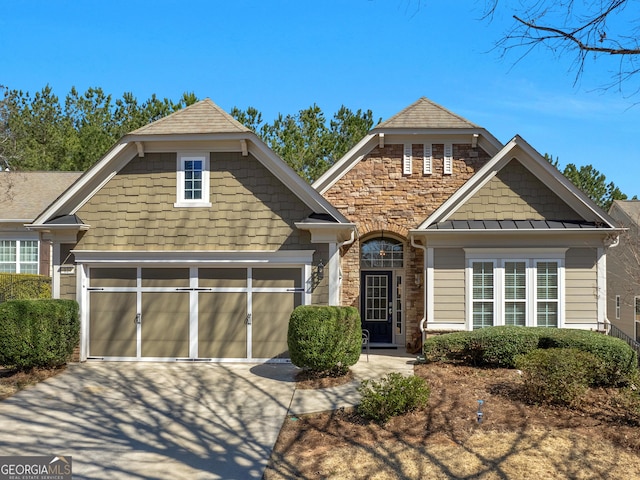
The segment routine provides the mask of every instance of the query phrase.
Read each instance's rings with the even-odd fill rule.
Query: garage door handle
[[[141,324],[141,314],[139,313],[137,313],[135,317],[134,322],[136,324]]]
[[[250,313],[248,314],[247,314],[245,322],[247,325],[251,325],[252,318],[252,314]]]

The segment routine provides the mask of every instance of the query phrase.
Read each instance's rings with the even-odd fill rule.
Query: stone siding
[[[403,144],[389,144],[382,148],[376,147],[331,187],[323,195],[350,220],[356,224],[362,241],[381,234],[393,233],[404,241],[405,311],[406,339],[410,340],[419,330],[419,322],[423,315],[423,285],[416,287],[415,276],[423,271],[423,250],[412,248],[408,240],[408,231],[418,226],[483,166],[491,157],[479,148],[473,149],[471,144],[453,144],[453,173],[446,176],[443,172],[444,144],[432,145],[432,174],[423,174],[423,144],[412,145],[413,162],[411,175],[405,175],[402,168]],[[359,258],[360,242],[343,248],[342,268],[343,272],[342,295],[342,304],[359,308],[360,273]]]

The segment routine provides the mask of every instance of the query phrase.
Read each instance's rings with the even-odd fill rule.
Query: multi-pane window
[[[388,281],[388,275],[367,275],[365,280],[366,294],[366,310],[365,321],[387,321],[388,317],[388,307],[389,297],[388,293],[389,289]]]
[[[512,325],[525,326],[526,324],[527,291],[526,272],[526,263],[521,261],[514,262],[510,261],[505,263],[504,268],[505,283],[504,287],[505,299],[505,325]]]
[[[636,321],[640,321],[640,296],[636,296],[635,298],[634,296],[634,320]]]
[[[537,262],[536,274],[537,292],[537,326],[558,327],[559,297],[558,266],[557,262]]]
[[[203,160],[185,160],[184,165],[184,194],[185,200],[201,200],[203,192],[202,177],[203,179]]]
[[[560,315],[561,309],[561,260],[494,258],[478,255],[479,258],[471,260],[469,264],[470,311],[469,312],[471,326],[475,329],[493,325],[534,326],[559,327],[561,323]],[[640,301],[638,311],[640,320]]]
[[[0,240],[0,272],[5,273],[23,273],[38,274],[39,255],[38,240]]]
[[[205,153],[199,154],[193,153],[178,154],[177,177],[177,196],[176,207],[202,206],[210,206],[209,199],[209,186],[210,182],[209,177],[209,155]]]
[[[481,328],[493,325],[494,319],[494,266],[493,262],[474,262],[472,268],[473,281],[472,292],[472,303],[473,329]]]
[[[403,247],[402,242],[392,239],[380,238],[370,240],[363,243],[361,249],[361,267],[366,268],[403,268]]]
[[[616,319],[620,319],[621,309],[621,300],[620,295],[616,295],[615,298],[615,317]]]

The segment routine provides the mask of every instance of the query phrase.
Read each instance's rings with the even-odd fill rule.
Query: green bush
[[[357,309],[350,307],[320,306],[299,306],[293,312],[290,318],[288,330],[288,347],[291,360],[294,365],[316,372],[332,375],[344,375],[359,359],[362,346],[362,333],[359,313]]]
[[[522,388],[525,398],[532,403],[557,404],[568,406],[577,406],[593,380],[594,371],[597,371],[601,361],[592,354],[576,349],[551,348],[549,349],[536,349],[524,355],[516,357],[516,365],[523,373],[523,383]]]
[[[595,385],[606,386],[614,386],[627,384],[638,371],[638,362],[636,353],[627,343],[614,337],[591,331],[572,329],[539,328],[540,332],[540,339],[539,344],[540,348],[572,348],[591,353],[600,360],[601,366],[595,376],[593,381]]]
[[[77,302],[70,300],[50,300],[13,300],[0,304],[0,365],[25,370],[35,367],[49,367],[62,365],[68,360],[79,340],[79,329],[78,306]]]
[[[516,356],[525,354],[537,348],[573,348],[593,354],[601,361],[593,380],[594,385],[608,386],[625,385],[638,370],[637,355],[624,341],[592,331],[543,327],[496,326],[471,331],[451,333],[429,338],[424,343],[423,351],[427,361],[461,361],[468,364],[504,367],[513,367]]]
[[[415,376],[406,377],[399,373],[390,373],[378,382],[371,380],[364,380],[357,390],[363,396],[357,411],[364,417],[380,423],[386,423],[391,417],[403,414],[416,409],[426,407],[429,399],[430,389],[423,378]]]
[[[0,273],[0,302],[18,299],[44,299],[51,298],[51,278],[45,275],[25,274]]]

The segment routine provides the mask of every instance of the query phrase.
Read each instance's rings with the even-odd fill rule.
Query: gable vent
[[[408,175],[412,174],[412,144],[404,144],[403,167],[403,174]]]
[[[452,144],[444,144],[444,162],[443,169],[444,169],[443,173],[448,175],[452,174],[453,166],[453,151]]]
[[[423,172],[426,176],[432,174],[432,144],[424,144],[423,165]]]

